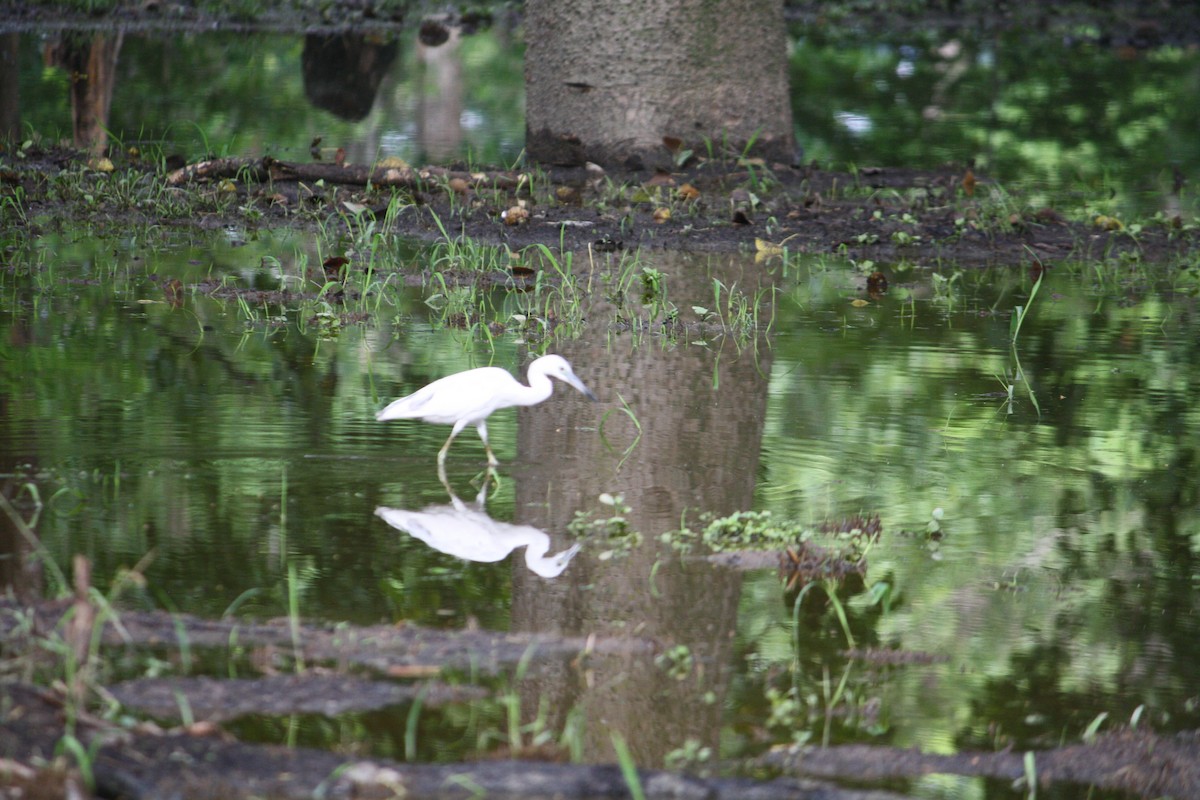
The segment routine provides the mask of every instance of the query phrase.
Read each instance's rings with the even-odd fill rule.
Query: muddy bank
[[[98,169],[96,159],[71,151],[30,149],[19,159],[6,158],[0,180],[19,197],[33,233],[86,222],[99,234],[145,225],[202,228],[298,228],[318,233],[359,221],[385,222],[393,233],[422,241],[461,238],[516,250],[536,244],[578,252],[644,248],[718,252],[785,246],[789,252],[834,256],[875,263],[935,267],[944,261],[960,267],[1051,265],[1056,261],[1117,259],[1132,264],[1187,264],[1200,244],[1200,226],[1169,212],[1140,223],[1105,216],[1071,220],[1054,208],[1029,206],[964,165],[929,171],[867,167],[851,173],[823,169],[818,163],[800,166],[731,160],[686,164],[672,174],[630,170],[618,174],[556,167],[520,172],[467,172],[465,167],[376,167],[239,159],[166,170],[120,154]]]

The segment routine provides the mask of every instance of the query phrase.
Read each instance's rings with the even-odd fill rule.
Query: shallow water
[[[500,336],[491,348],[440,322],[415,289],[388,294],[375,326],[323,327],[318,305],[252,309],[191,289],[233,279],[270,288],[316,259],[304,236],[281,234],[242,242],[219,236],[157,246],[46,238],[36,245],[38,274],[4,273],[0,443],[6,480],[35,485],[46,503],[37,528],[61,569],[80,551],[94,560],[98,586],[146,559],[147,586],[131,602],[207,615],[283,616],[293,591],[303,616],[335,622],[393,622],[641,636],[689,647],[691,669],[598,662],[595,692],[541,678],[536,691],[557,709],[576,708],[626,735],[640,764],[657,764],[690,738],[732,757],[792,738],[915,745],[927,750],[1049,745],[1078,735],[1102,712],[1116,725],[1136,713],[1162,731],[1197,726],[1197,450],[1195,282],[1173,275],[1174,287],[1141,268],[1056,266],[1039,289],[1014,349],[1009,345],[1011,310],[1029,301],[1030,278],[1011,271],[973,272],[937,282],[922,269],[895,269],[890,293],[861,307],[856,269],[834,260],[769,266],[775,291],[763,293],[750,258],[647,254],[679,308],[715,307],[711,279],[760,299],[769,334],[739,339],[636,337],[598,322],[557,347],[601,398],[595,405],[565,387],[540,407],[497,413],[488,426],[501,464],[501,486],[486,499],[487,524],[545,532],[551,554],[569,547],[575,512],[609,515],[600,495],[621,495],[645,544],[623,557],[591,539],[556,580],[535,576],[519,551],[496,563],[464,562],[382,522],[377,506],[466,518],[485,461],[471,430],[450,449],[448,478],[464,502],[457,510],[432,468],[446,427],[372,419],[384,402],[442,375],[490,362],[516,370],[529,358],[516,336]],[[678,554],[656,541],[686,518],[754,509],[815,525],[877,513],[884,533],[869,553],[863,593],[842,592],[847,629],[823,600],[794,609],[775,568],[741,573]],[[405,717],[371,714],[356,723],[380,732],[376,750],[393,756]],[[916,663],[887,666],[844,656],[853,647],[898,651]],[[604,758],[606,733],[588,728],[583,752]],[[248,729],[269,740],[298,735],[268,723]],[[794,693],[795,706],[771,705],[768,690]],[[177,278],[186,288],[178,306],[166,301]],[[436,757],[455,757],[461,743],[436,747]],[[322,723],[299,738],[322,740]]]

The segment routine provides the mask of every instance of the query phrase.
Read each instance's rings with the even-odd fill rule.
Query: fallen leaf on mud
[[[377,162],[376,167],[382,169],[408,169],[410,166],[408,162],[401,158],[394,156],[388,156]]]
[[[370,210],[368,206],[350,201],[343,201],[343,206],[354,215],[357,215]]]
[[[654,210],[653,215],[654,222],[661,224],[667,221],[671,218],[671,210],[666,207],[659,207]]]
[[[511,274],[517,277],[529,277],[536,274],[536,270],[526,264],[520,263],[512,263],[509,267]]]
[[[448,184],[450,189],[454,192],[461,195],[466,194],[469,189],[469,185],[467,181],[460,177],[454,177],[449,180]]]
[[[236,193],[237,189],[236,183],[230,179],[224,179],[219,182],[218,187],[219,191],[227,193]]]
[[[683,201],[691,201],[697,199],[701,193],[696,187],[689,183],[685,183],[677,189],[677,194]]]
[[[962,179],[962,187],[965,193],[968,197],[973,196],[977,181],[972,170],[968,169]]]
[[[677,137],[669,136],[663,136],[662,141],[665,147],[672,152],[677,152],[683,147],[683,141]]]
[[[1107,231],[1118,231],[1123,229],[1124,225],[1117,218],[1105,215],[1098,215],[1094,220],[1095,225]]]
[[[322,265],[327,277],[331,277],[335,278],[340,277],[341,269],[349,263],[349,259],[343,256],[332,256],[324,260]]]
[[[95,171],[110,173],[114,171],[114,166],[112,161],[107,158],[100,158],[96,159],[92,159],[88,162],[88,166]]]
[[[413,678],[434,677],[440,674],[441,668],[435,665],[393,665],[388,667],[387,674],[392,677],[409,678]]]
[[[755,243],[756,251],[766,257],[783,254],[783,247],[760,238],[756,238]]]
[[[573,204],[581,202],[579,193],[575,188],[568,186],[560,186],[555,189],[556,198],[562,203],[567,204]]]
[[[742,157],[737,160],[738,166],[746,166],[765,167],[765,159],[757,157],[753,158]]]
[[[339,147],[335,154],[335,161],[336,165],[340,167],[345,165],[346,157],[345,149],[343,147]]]
[[[864,307],[870,305],[869,301],[859,298],[854,298],[850,304],[854,307],[859,308]]]
[[[674,186],[676,182],[674,178],[670,174],[662,172],[658,172],[643,184],[645,187],[663,186]]]
[[[223,732],[219,725],[211,721],[205,720],[183,726],[183,730],[187,735],[203,737],[214,736],[222,736]]]
[[[515,226],[523,223],[527,221],[529,217],[529,212],[525,209],[519,206],[514,206],[501,213],[501,217],[506,225]]]
[[[587,162],[585,167],[588,177],[588,186],[593,190],[598,190],[604,182],[606,173],[602,167],[592,162]]]

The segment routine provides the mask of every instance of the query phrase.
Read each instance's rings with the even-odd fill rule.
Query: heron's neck
[[[545,400],[552,394],[553,388],[550,378],[544,374],[531,372],[527,376],[530,385],[523,388],[516,400],[517,405],[527,406],[537,404]]]

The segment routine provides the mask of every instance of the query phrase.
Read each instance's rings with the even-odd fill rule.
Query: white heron
[[[375,509],[375,513],[391,526],[407,533],[439,551],[466,560],[481,562],[499,562],[519,547],[525,546],[525,563],[531,571],[545,578],[554,578],[561,574],[580,549],[578,543],[556,554],[547,556],[551,541],[547,533],[532,526],[497,522],[484,511],[485,485],[473,507],[468,505],[451,493],[451,505],[428,506],[419,512],[381,506]]]
[[[405,397],[395,400],[377,414],[377,421],[400,419],[418,419],[428,422],[453,425],[450,435],[438,453],[439,474],[443,475],[447,452],[453,440],[468,425],[474,425],[485,446],[490,468],[499,464],[488,443],[486,420],[496,410],[513,406],[531,406],[546,400],[553,392],[552,378],[563,381],[595,402],[596,396],[574,373],[569,363],[559,355],[545,355],[533,361],[527,371],[529,386],[521,384],[507,371],[498,367],[476,368],[444,377]]]

